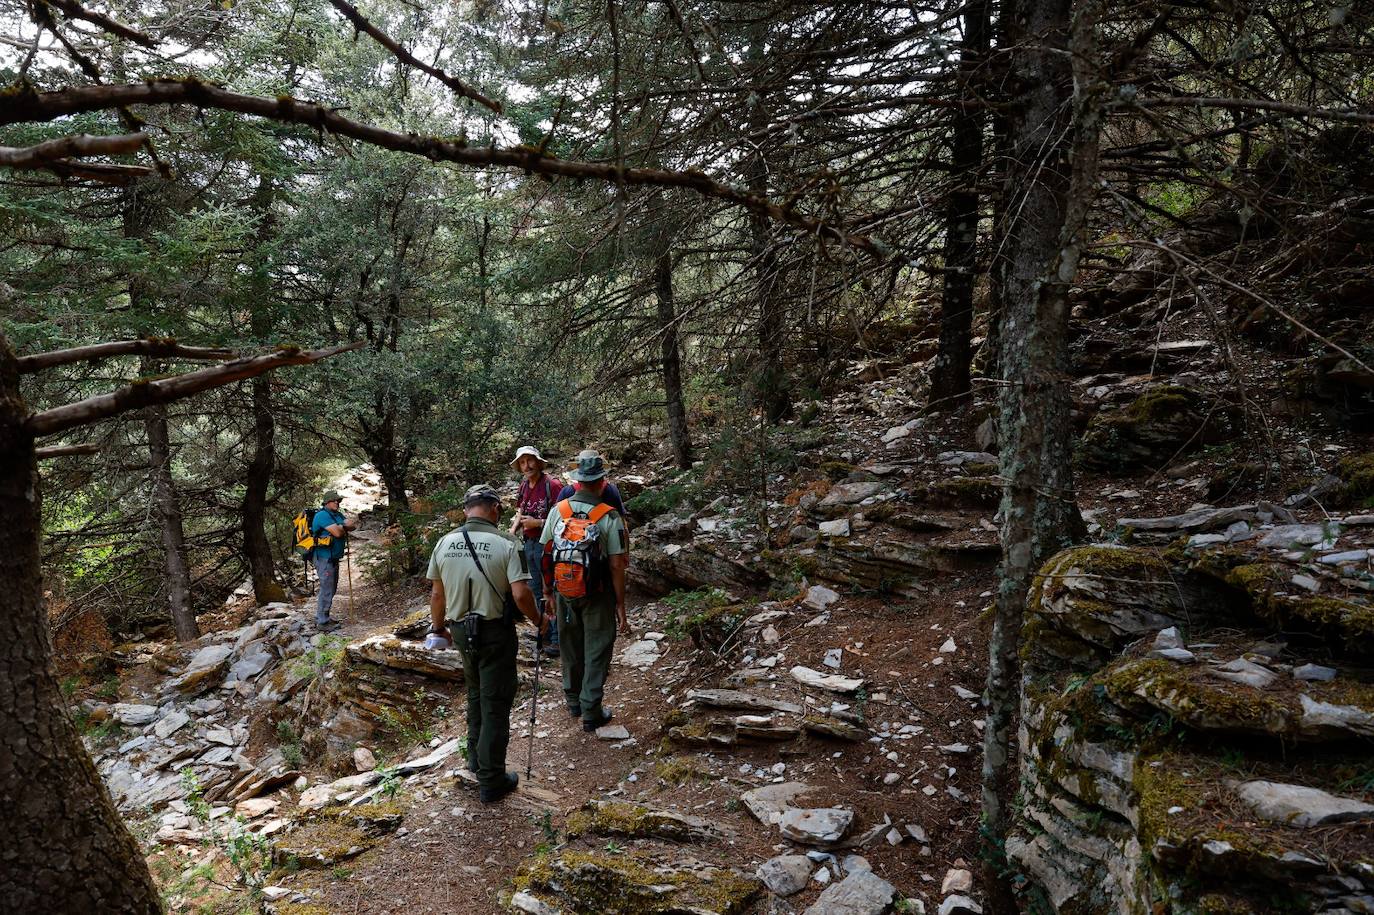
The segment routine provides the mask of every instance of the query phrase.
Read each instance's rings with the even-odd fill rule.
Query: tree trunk
[[[286,599],[285,591],[276,580],[274,562],[266,529],[267,498],[275,464],[275,420],[272,410],[270,383],[264,376],[251,379],[253,426],[253,451],[246,469],[244,494],[241,506],[245,555],[247,559],[256,603],[261,605]]]
[[[69,717],[53,668],[47,617],[43,603],[40,558],[40,493],[32,437],[21,427],[27,411],[19,394],[19,375],[9,344],[0,334],[0,518],[0,556],[0,701],[0,806],[5,812],[5,839],[0,844],[0,897],[7,912],[161,913],[161,902],[137,843],[124,826]]]
[[[275,421],[269,379],[260,376],[250,381],[253,424],[253,449],[245,471],[245,489],[241,507],[244,553],[248,563],[255,601],[259,606],[286,599],[285,591],[275,579],[275,566],[267,531],[267,501],[275,466]],[[250,324],[254,342],[265,343],[272,333],[271,299],[272,285],[267,262],[260,262],[255,267],[252,284],[252,311]],[[258,239],[260,247],[267,244],[275,230],[271,207],[275,191],[271,177],[261,176],[254,194],[253,207],[260,217]]]
[[[1002,553],[989,662],[982,795],[988,904],[993,914],[1016,912],[1016,903],[1005,874],[1002,849],[1011,821],[1008,803],[1016,784],[1012,740],[1019,697],[1019,651],[1024,608],[1033,573],[1049,555],[1071,542],[1083,530],[1073,489],[1068,356],[1068,289],[1076,271],[1096,167],[1096,125],[1085,125],[1083,111],[1071,110],[1074,78],[1067,46],[1073,0],[1048,0],[1022,6],[1013,25],[1018,49],[1013,66],[1013,87],[1019,92],[1009,127],[1017,195],[1009,210],[1017,214],[1008,234],[1008,267],[1001,339],[1001,370],[1007,381],[1000,398],[1001,473],[1006,483],[1002,504]],[[1084,130],[1093,133],[1091,155],[1083,157]]]
[[[693,460],[693,448],[683,399],[678,328],[672,278],[672,254],[665,249],[655,260],[655,283],[660,333],[662,371],[669,431],[677,467],[690,470]]]
[[[183,642],[194,640],[200,635],[194,612],[190,604],[190,577],[182,517],[172,472],[169,438],[165,406],[158,405],[144,408],[143,416],[150,456],[150,482],[152,486],[154,503],[160,522],[165,558],[169,607],[177,639]]]
[[[984,66],[989,42],[990,0],[976,0],[965,8],[958,77],[965,106],[955,110],[952,133],[951,172],[956,185],[947,200],[941,326],[937,355],[932,368],[928,406],[936,410],[952,409],[968,404],[971,391],[973,300],[979,217],[978,182],[982,171],[984,115],[979,95],[975,90],[979,69]]]

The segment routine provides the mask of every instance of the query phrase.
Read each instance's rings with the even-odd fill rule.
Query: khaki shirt
[[[602,554],[607,557],[627,553],[624,523],[618,512],[613,509],[596,522],[602,546]],[[569,499],[575,512],[587,513],[598,504],[598,499],[582,490],[576,493]],[[556,506],[550,509],[541,537],[541,543],[547,544],[551,541],[560,522],[561,518]]]
[[[446,535],[436,544],[430,560],[427,575],[429,579],[442,581],[446,600],[446,620],[459,621],[470,612],[476,612],[486,619],[499,619],[504,613],[504,596],[511,592],[511,583],[530,580],[523,552],[513,539],[500,532],[494,524],[474,517],[464,524],[481,563],[481,572],[471,558],[461,528]]]

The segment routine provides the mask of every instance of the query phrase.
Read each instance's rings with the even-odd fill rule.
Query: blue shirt
[[[342,537],[335,537],[325,529],[328,525],[342,525],[345,520],[344,514],[322,507],[316,511],[311,526],[312,536],[318,537],[322,535],[331,538],[331,542],[325,546],[316,546],[314,555],[326,557],[333,560],[341,560],[344,555],[347,536],[347,531]]]
[[[600,501],[610,505],[623,517],[627,514],[620,492],[614,483],[608,483],[602,493]],[[566,484],[559,493],[555,501],[560,502],[572,497],[576,491],[572,484]]]

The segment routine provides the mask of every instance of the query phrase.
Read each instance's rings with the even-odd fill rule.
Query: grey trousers
[[[313,558],[314,564],[319,580],[319,588],[317,600],[316,625],[322,625],[329,621],[332,603],[337,590],[340,564],[338,560],[317,554]]]

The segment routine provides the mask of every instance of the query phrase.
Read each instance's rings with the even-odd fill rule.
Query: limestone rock
[[[835,484],[820,503],[819,508],[823,511],[828,508],[841,507],[856,504],[882,491],[885,484],[878,482],[847,482]]]
[[[802,726],[806,731],[828,737],[855,742],[860,742],[868,739],[870,733],[866,729],[833,717],[825,716],[809,715],[801,721]]]
[[[1215,676],[1259,689],[1265,689],[1277,679],[1277,675],[1271,670],[1244,658],[1238,658],[1212,669]]]
[[[765,888],[755,877],[692,859],[673,860],[662,856],[637,853],[602,854],[568,850],[553,854],[533,856],[522,865],[517,879],[524,883],[527,896],[559,912],[677,912],[695,915],[735,915],[746,910]],[[523,911],[544,913],[551,909],[532,909],[527,899]]]
[[[1307,828],[1346,822],[1374,820],[1374,806],[1355,799],[1333,795],[1319,789],[1275,782],[1256,780],[1234,785],[1234,791],[1263,818],[1281,824]]]
[[[157,718],[159,710],[157,706],[126,703],[117,703],[112,706],[112,712],[116,720],[121,724],[127,727],[140,727],[151,723]]]
[[[938,910],[938,915],[982,915],[982,907],[975,901],[969,897],[961,895],[952,895],[943,900]]]
[[[940,892],[946,896],[953,893],[966,893],[972,889],[973,874],[968,870],[963,868],[952,868],[947,871],[943,879]]]
[[[1307,681],[1320,682],[1335,680],[1338,672],[1332,668],[1315,664],[1309,663],[1295,667],[1292,673],[1294,678]]]
[[[374,753],[368,747],[358,746],[353,752],[352,757],[355,769],[360,773],[364,773],[374,771],[377,766],[377,760]]]
[[[195,654],[182,674],[171,683],[172,687],[181,692],[188,694],[199,693],[219,684],[229,666],[229,660],[233,653],[232,645],[206,645]]]
[[[741,796],[741,800],[753,816],[765,825],[776,825],[781,819],[784,812],[792,807],[792,801],[812,790],[811,786],[798,782],[783,782],[763,786],[747,791]]]
[[[809,809],[789,808],[783,812],[778,823],[780,830],[784,837],[806,844],[819,845],[831,845],[842,840],[852,824],[854,816],[853,810],[845,808],[813,808]]]
[[[687,691],[687,699],[700,704],[718,708],[747,710],[751,711],[762,710],[770,710],[793,714],[801,714],[803,710],[802,706],[787,701],[731,689],[695,689]]]
[[[345,648],[350,659],[364,661],[390,668],[408,671],[446,681],[461,681],[463,677],[462,654],[455,649],[425,649],[422,643],[404,641],[387,632],[371,635],[351,643]]]
[[[851,524],[850,519],[843,518],[834,520],[820,522],[818,529],[821,534],[825,536],[836,537],[846,537],[850,536],[851,530]]]
[[[804,855],[783,855],[771,859],[760,865],[756,872],[756,876],[763,881],[771,892],[784,897],[792,895],[805,888],[809,880],[812,866],[810,859]]]
[[[840,595],[832,589],[819,585],[814,585],[809,588],[805,597],[802,602],[803,606],[816,611],[823,611],[839,600]]]
[[[172,710],[161,718],[154,726],[153,731],[157,737],[165,739],[189,723],[190,719],[188,715],[178,710]]]
[[[892,884],[866,869],[861,869],[850,874],[842,881],[826,888],[804,915],[879,915],[888,912],[897,895],[897,889]]]
[[[808,667],[798,665],[790,669],[789,674],[798,682],[805,686],[824,689],[844,694],[854,693],[867,682],[861,678],[854,678],[833,674],[825,674]]]
[[[633,838],[654,838],[677,842],[712,841],[722,838],[722,831],[704,818],[622,801],[591,800],[569,818],[567,830],[570,837],[588,834],[607,836],[623,836]]]
[[[1126,407],[1100,413],[1091,420],[1078,448],[1078,459],[1088,468],[1099,470],[1157,469],[1180,453],[1223,440],[1225,430],[1224,411],[1211,411],[1198,392],[1178,386],[1156,386],[1145,391]]]

